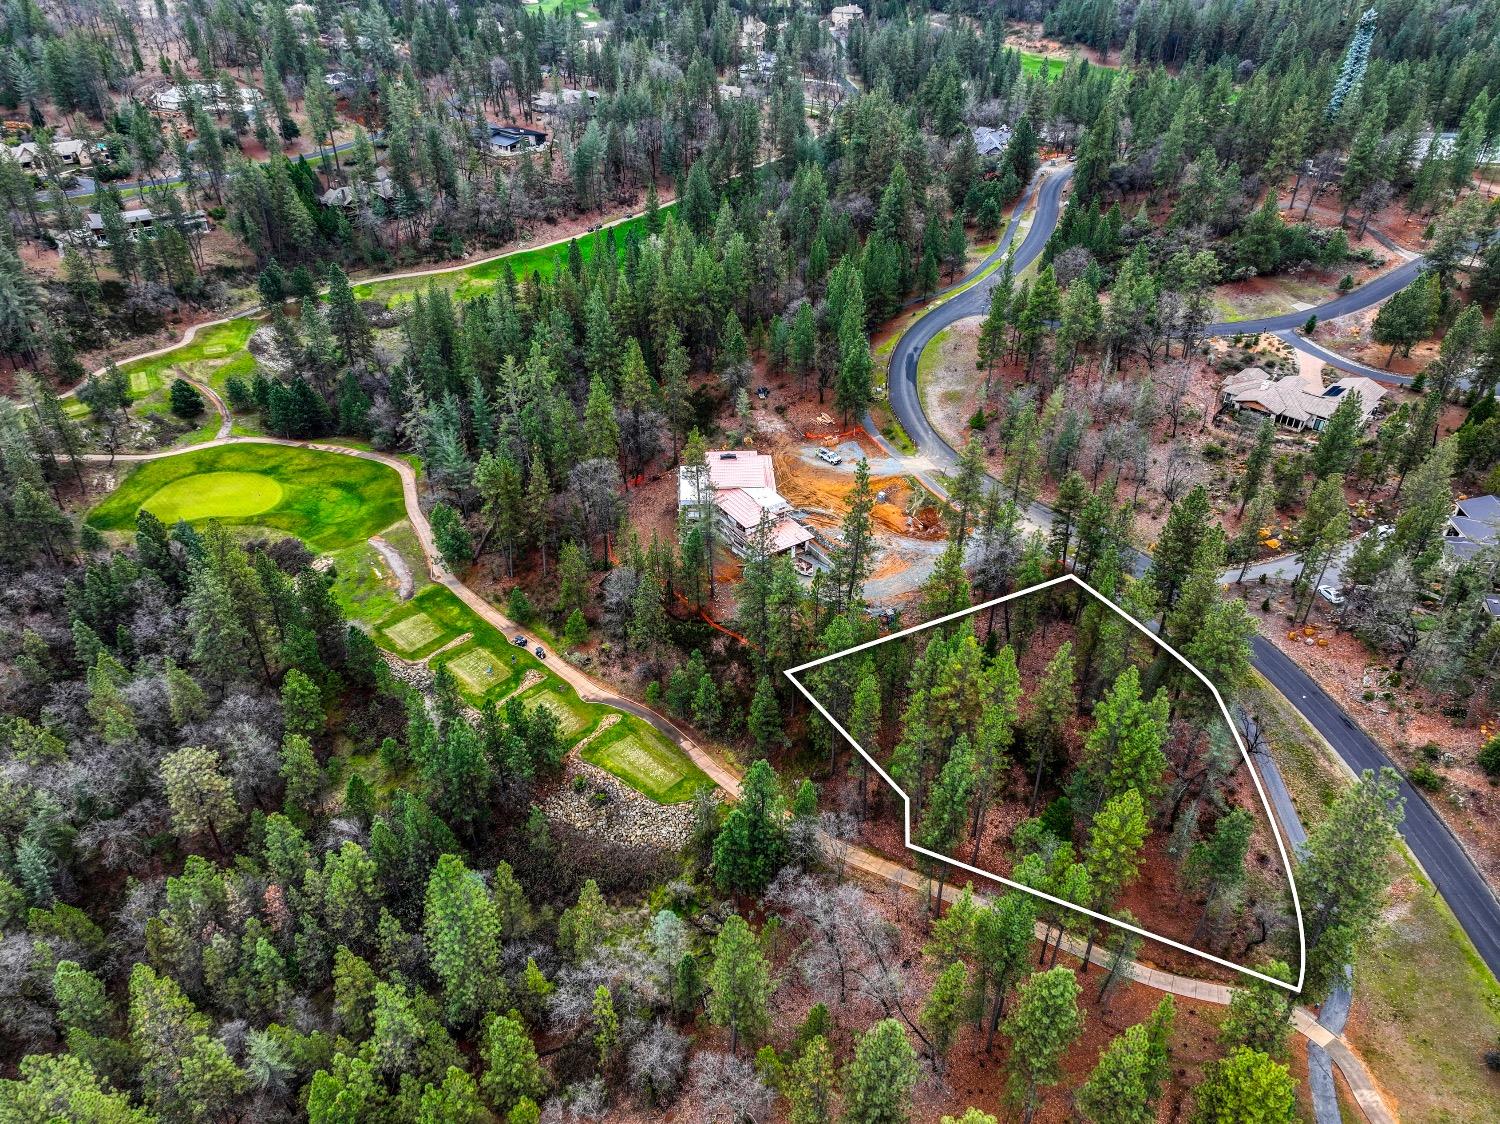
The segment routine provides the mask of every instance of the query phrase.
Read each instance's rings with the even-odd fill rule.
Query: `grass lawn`
[[[597,20],[600,16],[594,5],[586,0],[541,0],[535,6],[536,10],[541,13],[550,15],[559,11],[570,12],[580,15],[587,20]]]
[[[1356,964],[1353,1012],[1347,1036],[1398,1103],[1402,1121],[1494,1121],[1500,1104],[1500,1076],[1486,1070],[1482,1054],[1500,1046],[1500,986],[1485,966],[1445,903],[1403,848],[1401,872],[1384,917]]]
[[[699,788],[712,786],[712,782],[680,749],[666,740],[650,724],[628,715],[581,750],[583,759],[607,770],[659,804],[678,803],[690,799]]]
[[[1028,76],[1035,76],[1041,73],[1045,69],[1048,80],[1056,79],[1066,67],[1066,59],[1052,58],[1025,52],[1021,52],[1021,63],[1022,73]]]
[[[132,472],[115,492],[88,515],[89,524],[102,531],[128,531],[133,528],[137,511],[144,507],[169,524],[181,519],[196,523],[216,518],[229,525],[265,527],[297,536],[320,552],[352,546],[399,521],[405,513],[399,476],[386,466],[350,457],[272,445],[235,445],[201,450],[143,464]]]
[[[917,449],[886,401],[877,401],[871,405],[870,414],[881,434],[900,452],[909,456],[916,455]]]
[[[130,378],[132,394],[141,398],[158,387],[170,382],[173,368],[213,360],[221,361],[235,359],[245,350],[248,340],[258,321],[251,317],[242,317],[198,331],[192,340],[160,355],[130,361],[120,365],[123,372]]]
[[[352,289],[358,299],[379,299],[391,304],[409,300],[414,293],[433,287],[451,289],[458,298],[471,297],[492,288],[504,278],[508,267],[518,280],[534,272],[549,279],[567,259],[567,243],[524,249],[489,259],[459,270],[423,277],[372,282],[356,285]],[[593,235],[585,234],[577,239],[581,259],[586,262],[605,244],[605,234],[612,230],[618,251],[623,257],[627,235],[633,231],[643,235],[645,228],[644,216],[637,216],[617,223]],[[674,205],[669,203],[662,206],[663,211]]]
[[[1404,1121],[1491,1121],[1500,1098],[1500,1078],[1484,1069],[1483,1052],[1500,1045],[1500,986],[1479,958],[1466,934],[1403,846],[1393,860],[1393,884],[1387,910],[1361,950],[1355,965],[1353,1010],[1345,1035],[1368,1065]],[[1319,738],[1287,704],[1258,678],[1243,700],[1257,716],[1304,825],[1311,830],[1350,781]]]

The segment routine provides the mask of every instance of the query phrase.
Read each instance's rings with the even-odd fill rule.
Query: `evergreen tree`
[[[1082,1032],[1084,1017],[1077,1004],[1079,986],[1072,969],[1055,967],[1049,971],[1035,973],[1020,991],[1016,1008],[1005,1024],[1005,1033],[1013,1040],[1009,1063],[1012,1096],[1022,1107],[1024,1124],[1030,1124],[1038,1107],[1040,1089],[1057,1083],[1061,1076],[1060,1062],[1063,1054]]]
[[[847,1124],[905,1124],[909,1117],[912,1090],[918,1080],[919,1070],[916,1055],[901,1024],[893,1018],[887,1018],[876,1023],[858,1039],[853,1060],[846,1071],[844,1117]]]
[[[787,846],[779,779],[768,762],[761,758],[753,763],[742,781],[740,796],[728,815],[713,844],[714,878],[721,889],[741,894],[761,892],[787,860]],[[712,684],[712,680],[705,676],[704,682]]]
[[[1239,1047],[1221,1060],[1211,1064],[1197,1093],[1193,1124],[1289,1124],[1298,1119],[1295,1101],[1296,1082],[1285,1067],[1263,1054],[1245,1047]]]
[[[713,961],[707,978],[709,1015],[714,1024],[729,1028],[731,1052],[737,1053],[740,1037],[753,1041],[765,1033],[770,1027],[769,1000],[773,989],[768,964],[753,933],[740,915],[734,914],[727,919],[713,943]]]

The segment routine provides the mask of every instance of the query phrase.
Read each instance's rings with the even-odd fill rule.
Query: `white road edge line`
[[[783,673],[833,728],[873,767],[882,779],[900,796],[903,804],[904,844],[913,852],[1032,895],[1053,904],[1201,958],[1218,965],[1300,995],[1305,978],[1306,952],[1304,923],[1293,870],[1279,826],[1247,748],[1217,688],[1200,670],[1133,616],[1071,572],[1055,578],[865,643],[786,669]],[[911,798],[827,710],[796,676],[828,662],[983,611],[993,606],[1070,582],[1119,614],[1155,644],[1175,658],[1208,688],[1224,717],[1252,779],[1277,846],[1290,887],[1299,943],[1299,968],[1295,985],[1121,920],[1014,881],[911,842]]]

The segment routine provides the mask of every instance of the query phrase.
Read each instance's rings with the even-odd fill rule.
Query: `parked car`
[[[534,650],[535,656],[539,659],[546,659],[546,653],[544,649],[541,645],[537,645]]]
[[[817,458],[831,465],[839,465],[842,461],[842,457],[836,452],[827,448],[819,448],[816,454]]]
[[[1343,605],[1346,601],[1345,595],[1336,587],[1328,585],[1322,585],[1318,587],[1318,593],[1331,604],[1335,606]]]
[[[524,649],[530,644],[528,638],[523,635],[518,634],[513,639],[514,646]]]

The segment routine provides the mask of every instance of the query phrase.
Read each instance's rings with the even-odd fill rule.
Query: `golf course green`
[[[141,464],[87,518],[88,524],[101,531],[128,531],[134,528],[137,512],[144,508],[169,525],[181,520],[194,523],[215,519],[229,525],[261,527],[297,536],[317,551],[335,550],[361,542],[402,519],[405,511],[399,476],[388,466],[350,456],[268,444],[247,443],[203,449]]]

